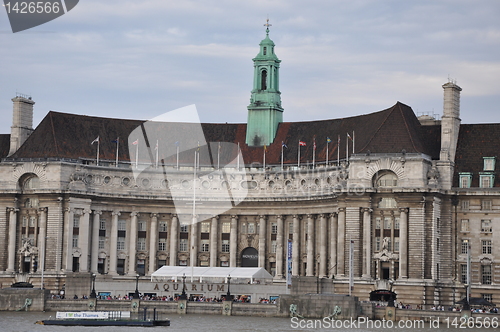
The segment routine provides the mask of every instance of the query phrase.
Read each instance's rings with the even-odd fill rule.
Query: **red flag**
[[[313,144],[313,149],[316,150],[316,142],[314,139]]]
[[[138,139],[133,142],[131,143],[134,145],[138,145]]]
[[[306,142],[302,141],[299,141],[299,146],[306,146]]]

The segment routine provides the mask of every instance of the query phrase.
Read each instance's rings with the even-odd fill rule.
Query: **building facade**
[[[291,244],[291,275],[331,279],[336,293],[349,293],[349,273],[354,277],[353,294],[364,300],[381,300],[378,291],[393,291],[399,301],[414,305],[451,305],[465,296],[467,251],[471,247],[471,295],[495,302],[500,301],[500,244],[499,240],[500,196],[495,147],[500,143],[500,125],[464,125],[460,123],[460,88],[452,82],[445,83],[443,115],[440,120],[427,117],[417,118],[410,107],[399,102],[386,110],[349,118],[293,123],[281,122],[282,109],[279,88],[279,61],[274,52],[274,44],[267,35],[255,60],[256,68],[248,124],[200,124],[207,145],[196,146],[194,137],[183,137],[190,148],[180,153],[175,138],[166,140],[164,158],[139,155],[139,138],[132,137],[135,129],[146,127],[153,133],[193,132],[195,125],[156,123],[149,127],[142,121],[101,118],[50,112],[36,128],[32,128],[33,100],[20,94],[14,98],[12,134],[0,136],[0,245],[0,282],[4,288],[17,281],[28,281],[56,292],[95,273],[100,283],[130,281],[138,274],[148,276],[162,265],[235,267],[262,266],[275,276],[275,282],[286,282],[288,249]],[[129,144],[120,144],[119,137],[128,138]],[[257,130],[268,118],[263,132]],[[149,148],[155,144],[149,136]]]

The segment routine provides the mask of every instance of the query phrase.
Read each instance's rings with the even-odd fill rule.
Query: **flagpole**
[[[340,135],[338,135],[337,153],[337,166],[339,166],[340,158]]]
[[[138,151],[139,143],[137,140],[136,149],[136,168],[138,168]]]
[[[301,144],[300,146],[300,141],[299,139],[298,152],[298,167],[300,167],[300,150]]]
[[[158,164],[159,150],[158,141],[157,139],[156,146],[156,158],[155,167],[158,168]]]
[[[179,144],[177,144],[176,149],[176,166],[178,170],[179,168]]]
[[[326,160],[325,167],[328,167],[328,161],[329,147],[329,143],[327,138],[326,154]]]
[[[348,158],[348,153],[349,149],[348,148],[349,135],[347,132],[346,141],[346,162],[348,162],[349,156]]]
[[[281,151],[281,170],[283,170],[283,151],[284,145],[282,144],[284,144],[282,140]]]
[[[266,162],[266,145],[264,145],[263,161],[263,169],[265,172]]]
[[[220,152],[221,146],[219,141],[218,143],[218,149],[217,164],[217,169],[220,169]]]
[[[117,139],[116,157],[115,167],[118,167],[118,160],[119,144],[119,136]]]
[[[353,287],[354,285],[353,275],[353,271],[354,251],[354,241],[352,240],[350,240],[349,255],[349,296],[352,296]]]
[[[356,153],[355,152],[355,135],[354,137],[355,133],[353,129],[353,134],[352,139],[353,143],[352,148],[352,154]]]
[[[193,177],[193,207],[192,226],[193,226],[196,221],[196,179],[197,157],[198,152],[199,151],[195,150],[194,162]],[[191,282],[193,282],[193,270],[194,262],[192,258],[193,258],[193,254],[190,255],[191,276]],[[192,243],[194,242],[191,242],[191,253],[193,253],[193,248],[194,250]]]
[[[99,166],[99,156],[100,144],[100,140],[98,136],[98,139],[97,144],[98,142],[97,149],[97,166]]]
[[[316,143],[316,142],[314,137],[313,146],[313,170],[315,166],[315,159]]]
[[[240,152],[239,154],[240,148],[240,143],[238,142],[237,158],[237,170],[241,169],[240,168]]]

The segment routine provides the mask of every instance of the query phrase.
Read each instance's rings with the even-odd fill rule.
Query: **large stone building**
[[[32,129],[33,101],[27,96],[17,95],[14,100],[12,134],[0,135],[0,255],[0,283],[5,287],[16,281],[28,281],[56,292],[80,277],[87,279],[94,272],[101,283],[134,280],[136,274],[149,275],[163,265],[205,266],[260,266],[273,273],[276,282],[284,282],[287,271],[287,247],[292,244],[291,275],[328,278],[337,293],[349,293],[351,242],[353,250],[352,270],[354,285],[352,292],[362,300],[379,299],[378,291],[392,290],[402,302],[417,305],[450,305],[465,295],[467,247],[472,249],[471,280],[472,295],[500,303],[500,240],[499,233],[500,185],[495,164],[500,138],[500,124],[460,124],[460,87],[451,82],[444,84],[444,107],[441,119],[416,116],[410,107],[399,102],[386,110],[348,118],[306,122],[284,122],[279,87],[279,61],[274,51],[274,44],[267,34],[255,59],[255,73],[247,124],[200,124],[134,121],[49,112],[36,128]],[[201,128],[202,143],[195,133]]]

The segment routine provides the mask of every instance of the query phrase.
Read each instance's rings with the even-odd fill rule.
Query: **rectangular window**
[[[102,230],[106,230],[106,220],[104,219],[100,219],[99,224],[99,229]]]
[[[437,232],[440,232],[441,226],[441,221],[439,217],[436,219]]]
[[[29,219],[29,227],[35,227],[37,220],[35,216],[30,216]]]
[[[248,223],[248,234],[254,234],[255,232],[255,223]]]
[[[242,223],[240,227],[241,227],[240,233],[241,232],[242,234],[246,234],[247,232],[247,227],[246,223]]]
[[[117,250],[124,250],[125,248],[125,238],[123,237],[118,237],[117,240]]]
[[[437,238],[436,241],[436,251],[438,255],[440,252],[440,238]]]
[[[159,232],[167,232],[168,226],[167,227],[167,222],[165,221],[161,221],[159,224]]]
[[[188,250],[188,239],[180,239],[179,246],[179,251],[182,252],[187,252]]]
[[[481,203],[481,208],[482,210],[486,210],[487,211],[492,210],[492,204],[491,200],[482,200]]]
[[[118,230],[125,231],[126,229],[126,220],[121,219],[119,220],[118,221]]]
[[[495,161],[496,157],[483,157],[483,170],[486,171],[494,171],[495,169]]]
[[[277,249],[277,242],[276,240],[272,240],[271,243],[271,253],[276,253]]]
[[[399,217],[395,217],[394,220],[394,229],[398,229],[400,228],[400,224]]]
[[[490,302],[492,301],[492,294],[490,293],[488,294],[481,294],[482,298],[487,301]]]
[[[222,244],[221,251],[224,253],[228,253],[230,250],[229,240],[222,240]]]
[[[288,232],[289,236],[291,234],[293,234],[293,222],[289,222],[288,225]]]
[[[468,211],[469,209],[469,200],[463,200],[460,202],[461,206],[461,210],[464,211]]]
[[[492,227],[491,220],[481,220],[481,232],[484,233],[491,233],[492,231]]]
[[[210,231],[210,222],[202,222],[201,225],[201,233],[209,233]]]
[[[27,227],[28,223],[28,218],[27,216],[23,216],[22,219],[22,227]]]
[[[480,174],[480,187],[483,188],[492,188],[493,186],[494,175],[492,174]]]
[[[166,249],[167,241],[168,240],[164,238],[160,238],[158,244],[158,250],[163,251],[167,250]]]
[[[101,249],[105,249],[105,237],[100,236],[99,239],[98,248]]]
[[[462,239],[461,242],[461,254],[467,254],[468,250],[469,240],[467,239]]]
[[[381,227],[381,218],[376,218],[375,223],[375,225],[376,229],[380,229]]]
[[[461,232],[469,232],[469,220],[467,219],[462,219],[461,222]]]
[[[482,254],[492,254],[492,241],[490,240],[483,240],[481,241],[482,245]]]
[[[80,219],[80,215],[76,215],[75,213],[73,220],[73,228],[79,228]]]
[[[230,233],[230,222],[223,222],[221,227],[222,233]]]
[[[146,250],[146,238],[138,238],[137,241],[137,250],[143,251]]]
[[[460,267],[460,279],[462,283],[463,284],[467,284],[467,265],[465,264],[461,264]]]
[[[400,238],[396,237],[394,239],[394,250],[395,252],[399,252],[399,239]]]
[[[146,221],[142,220],[138,221],[138,231],[146,231]]]
[[[391,218],[387,217],[385,217],[384,220],[384,229],[391,229],[392,227],[392,222]]]
[[[491,265],[483,265],[481,266],[482,284],[491,284],[492,280]]]
[[[459,173],[459,184],[460,188],[469,188],[471,187],[472,177],[472,173],[466,172],[462,172],[464,173]]]
[[[188,231],[188,226],[187,224],[184,224],[180,225],[180,232],[183,233],[187,233]]]
[[[273,222],[272,224],[271,222],[271,234],[277,234],[278,230],[277,228],[277,226],[278,228],[277,223]]]
[[[375,240],[375,251],[380,251],[380,237],[376,237]]]
[[[209,240],[201,240],[201,252],[209,252]]]
[[[72,246],[73,248],[77,248],[78,246],[78,241],[79,235],[73,235],[72,242]]]

